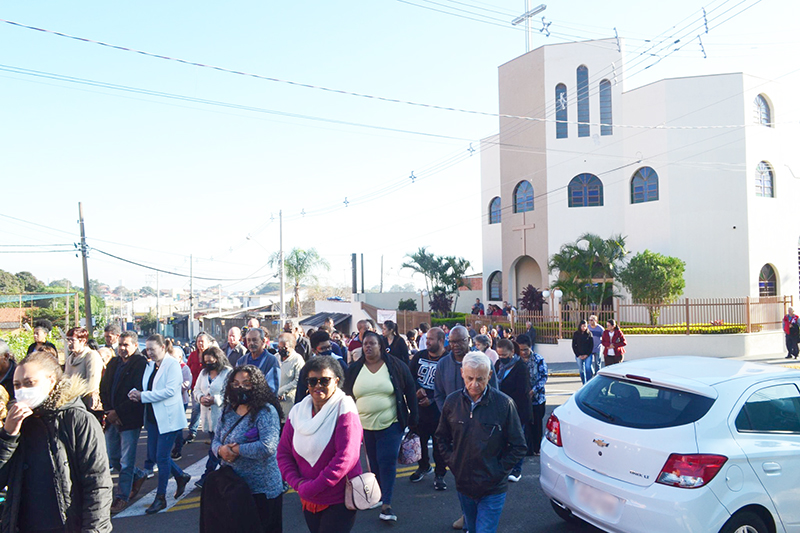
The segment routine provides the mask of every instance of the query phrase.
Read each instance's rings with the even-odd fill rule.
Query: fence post
[[[745,300],[745,305],[746,307],[745,311],[746,325],[746,333],[752,333],[751,320],[751,303],[750,296],[747,296]]]
[[[690,336],[690,308],[689,299],[685,297],[686,322],[686,334]]]

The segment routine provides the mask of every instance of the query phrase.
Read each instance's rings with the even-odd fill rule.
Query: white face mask
[[[15,390],[15,398],[17,402],[28,406],[29,408],[34,409],[39,406],[48,398],[50,391],[49,382],[45,382],[33,387],[25,387]]]

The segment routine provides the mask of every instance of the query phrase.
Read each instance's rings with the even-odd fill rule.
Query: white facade
[[[545,122],[501,117],[499,138],[485,138],[482,156],[484,288],[487,302],[493,273],[502,274],[502,299],[518,301],[520,292],[529,282],[538,288],[548,287],[553,278],[547,271],[547,260],[563,245],[588,232],[605,238],[618,233],[627,237],[627,248],[634,254],[646,249],[685,260],[686,297],[695,298],[759,296],[759,272],[768,263],[776,273],[776,294],[798,296],[798,241],[800,226],[794,220],[800,201],[800,164],[798,125],[782,122],[781,111],[792,107],[791,92],[778,83],[738,73],[667,79],[625,92],[623,59],[614,39],[543,46],[499,67],[500,114],[520,117],[541,117]],[[595,175],[602,183],[602,205],[570,207],[570,199],[581,201],[569,184],[581,174]],[[632,179],[637,171],[646,167],[657,173],[657,200],[633,203]],[[589,136],[579,136],[577,85],[578,67],[588,68]],[[757,195],[756,168],[762,160],[771,167],[773,198]],[[515,212],[514,190],[526,179],[533,188],[533,210]],[[613,127],[602,135],[600,83],[608,83]],[[564,111],[555,97],[559,83],[566,87],[567,138],[557,138],[557,113]],[[769,104],[772,125],[761,125],[754,102],[760,94]],[[489,225],[489,205],[494,196],[501,197],[502,222]]]

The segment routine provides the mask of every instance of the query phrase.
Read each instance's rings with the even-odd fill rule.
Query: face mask
[[[34,409],[42,404],[48,397],[50,392],[49,388],[49,384],[46,382],[33,387],[25,387],[15,390],[15,397],[18,403],[27,405],[29,408]]]
[[[251,391],[243,388],[233,387],[231,390],[230,398],[230,402],[235,405],[240,405],[247,404],[251,399]]]
[[[279,354],[280,354],[282,358],[286,358],[288,355],[288,349],[284,347],[285,348],[279,348]]]
[[[333,354],[332,348],[323,352],[319,353],[319,355],[324,356],[332,356]]]
[[[218,369],[219,364],[217,363],[204,363],[204,369],[207,371],[213,371]]]

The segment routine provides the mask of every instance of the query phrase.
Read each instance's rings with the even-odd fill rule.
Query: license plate
[[[602,518],[612,518],[618,515],[619,507],[621,504],[621,500],[613,495],[585,484],[577,480],[574,480],[574,498],[577,505],[582,509]]]

